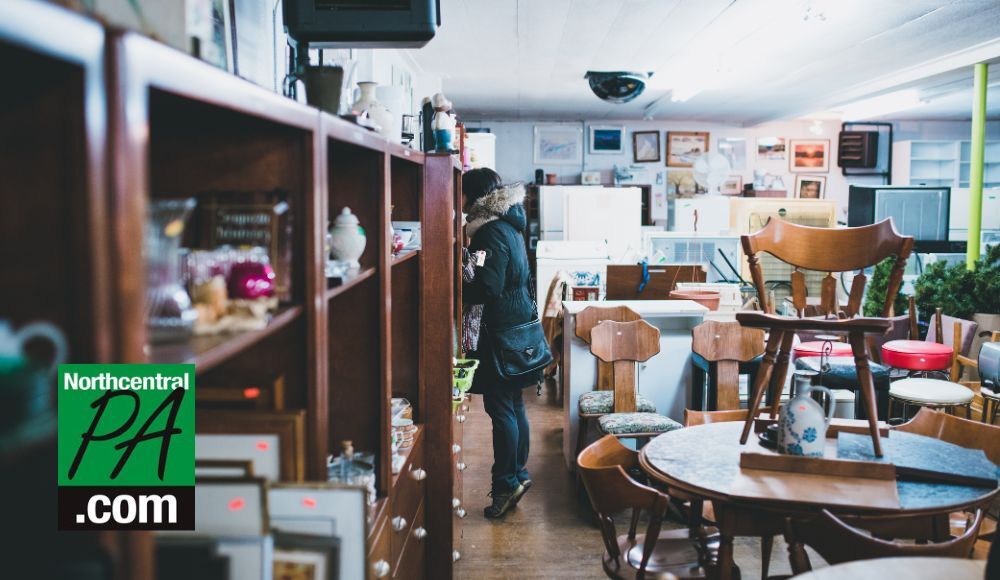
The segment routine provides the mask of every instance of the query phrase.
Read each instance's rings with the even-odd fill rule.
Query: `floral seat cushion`
[[[579,412],[582,414],[605,414],[614,412],[614,391],[592,391],[582,394],[579,398]],[[655,405],[649,400],[639,395],[636,401],[637,412],[641,412],[656,413]]]
[[[600,429],[604,434],[621,435],[641,433],[663,433],[682,428],[681,424],[665,416],[648,412],[638,412],[634,413],[612,413],[599,418]]]

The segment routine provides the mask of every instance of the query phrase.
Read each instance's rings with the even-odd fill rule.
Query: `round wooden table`
[[[854,508],[788,496],[776,497],[751,497],[742,491],[738,497],[733,491],[740,474],[740,456],[743,451],[770,452],[760,447],[753,437],[746,446],[738,444],[743,422],[724,422],[683,428],[654,437],[640,452],[640,462],[644,470],[656,481],[690,495],[712,501],[720,535],[719,562],[720,578],[728,580],[733,561],[732,540],[735,535],[778,535],[784,531],[784,518],[793,515],[801,516],[827,509],[837,514],[896,513],[938,515],[984,505],[996,495],[999,490],[950,485],[897,481],[896,488],[899,499],[899,509]],[[948,462],[947,444],[939,440],[894,430],[890,436],[901,442],[918,443],[942,462]],[[771,473],[781,478],[781,471]]]
[[[950,558],[903,557],[905,558],[887,558],[853,561],[823,568],[797,576],[795,580],[840,580],[844,578],[855,580],[883,580],[887,578],[904,578],[908,580],[938,580],[942,578],[980,580],[984,578],[987,561]]]

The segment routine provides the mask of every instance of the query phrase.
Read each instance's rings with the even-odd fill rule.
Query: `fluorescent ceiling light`
[[[918,89],[906,89],[850,103],[842,107],[843,118],[848,121],[869,119],[913,108],[927,103],[927,101],[921,99]]]

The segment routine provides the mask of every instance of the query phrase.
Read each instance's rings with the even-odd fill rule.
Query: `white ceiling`
[[[901,87],[915,87],[934,97],[928,105],[900,114],[899,118],[968,119],[971,106],[972,62],[1000,62],[1000,0],[600,0],[441,0],[442,26],[435,39],[411,55],[424,72],[443,78],[443,89],[465,118],[518,119],[641,119],[653,102],[653,118],[717,121],[751,125],[772,120],[796,118]],[[610,105],[594,97],[583,77],[587,70],[655,71],[646,93],[628,105]],[[687,84],[705,88],[685,102],[671,102],[671,89]],[[991,88],[989,115],[1000,118],[1000,84]],[[1000,82],[1000,66],[992,66],[994,84]]]

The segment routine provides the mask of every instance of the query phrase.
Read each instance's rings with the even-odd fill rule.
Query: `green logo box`
[[[57,428],[60,529],[189,529],[193,526],[195,470],[195,365],[119,364],[65,364],[59,366],[57,399],[58,411]],[[165,522],[158,515],[154,521],[146,518],[145,508],[158,502],[168,496],[167,505],[177,508],[180,515]],[[136,516],[137,508],[144,513]]]
[[[58,422],[59,468],[59,485],[103,486],[108,485],[194,485],[194,365],[158,365],[146,364],[124,365],[66,364],[59,367]],[[127,444],[143,431],[148,439],[135,442],[132,451],[116,475],[111,475],[129,450]],[[170,421],[177,434],[161,436]],[[82,451],[86,433],[93,437]],[[70,476],[74,460],[78,462],[75,472]],[[179,401],[167,401],[168,397],[181,397]]]

